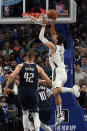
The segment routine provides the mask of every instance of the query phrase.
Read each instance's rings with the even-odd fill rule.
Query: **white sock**
[[[60,106],[57,106],[57,117],[58,117],[62,116],[62,112],[61,111],[62,105],[58,105]]]
[[[30,131],[34,130],[34,126],[33,122],[29,121],[28,117],[29,115],[29,114],[28,110],[24,111],[22,109],[23,116],[22,120],[23,118],[23,125],[24,131],[29,131],[30,129]]]
[[[73,93],[73,88],[62,87],[61,91],[62,89],[62,93],[69,93],[67,92]]]
[[[32,114],[34,121],[35,131],[39,131],[40,129],[40,122],[39,117],[39,113],[35,112],[32,113]]]
[[[52,129],[48,126],[45,124],[41,122],[41,126],[44,131],[52,131]]]
[[[28,129],[24,129],[24,131],[30,131]]]
[[[23,125],[24,131],[27,131],[28,127],[28,113],[27,115],[28,111],[26,110],[27,111],[22,111],[23,115],[22,121],[23,119]]]
[[[35,131],[40,131],[40,128],[35,128]]]

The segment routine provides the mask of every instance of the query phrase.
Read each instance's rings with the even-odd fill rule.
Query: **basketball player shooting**
[[[57,110],[57,116],[56,121],[54,125],[55,126],[59,125],[60,123],[64,121],[64,119],[63,115],[61,111],[62,102],[61,98],[59,94],[61,93],[65,93],[69,92],[75,94],[76,97],[79,97],[80,93],[79,91],[79,87],[76,85],[72,86],[74,87],[72,88],[63,87],[64,84],[67,80],[67,74],[65,70],[64,57],[64,44],[61,40],[61,43],[59,40],[60,38],[58,37],[61,37],[56,35],[55,27],[54,25],[55,21],[53,18],[51,21],[51,34],[53,41],[54,42],[52,42],[48,40],[44,37],[45,29],[47,22],[47,20],[43,17],[42,19],[43,23],[39,36],[39,38],[43,44],[49,48],[49,59],[52,70],[52,80],[53,92],[55,99]]]

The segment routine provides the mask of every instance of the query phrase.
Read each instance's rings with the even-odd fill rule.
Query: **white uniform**
[[[52,55],[49,50],[49,54],[49,59],[52,70],[52,82],[53,88],[60,87],[62,87],[66,81],[67,79],[67,74],[65,70],[64,57],[64,47],[60,45],[56,45],[56,52],[53,54]]]

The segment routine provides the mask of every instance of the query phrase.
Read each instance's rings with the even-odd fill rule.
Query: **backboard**
[[[76,4],[74,0],[0,0],[0,24],[32,24],[32,22],[28,19],[22,17],[22,13],[29,12],[33,12],[31,11],[38,12],[42,12],[40,11],[44,12],[45,17],[46,15],[48,10],[52,8],[53,8],[57,11],[59,15],[57,19],[56,18],[56,23],[72,23],[76,22]]]

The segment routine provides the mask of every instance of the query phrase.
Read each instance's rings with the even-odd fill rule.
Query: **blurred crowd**
[[[18,115],[18,118],[21,118],[22,112],[21,113],[21,108],[18,102],[18,96],[11,93],[10,93],[8,98],[4,98],[6,97],[2,94],[4,90],[4,88],[5,86],[9,76],[14,70],[17,65],[26,61],[26,53],[27,51],[30,47],[34,49],[36,54],[36,56],[35,63],[36,63],[41,66],[51,79],[52,71],[49,63],[48,52],[48,48],[43,45],[39,40],[38,38],[39,32],[41,27],[36,25],[0,25],[0,108],[2,108],[5,114],[5,124],[6,126],[4,126],[5,128],[5,130],[7,130],[7,125],[9,124],[8,120],[9,121],[11,118],[15,126],[15,120],[17,117]],[[11,89],[13,89],[18,86],[19,78],[19,76],[16,76],[16,77],[9,87]],[[49,27],[47,27],[46,34],[49,39]],[[4,118],[2,119],[1,117],[1,120],[3,120]]]
[[[86,14],[87,10],[87,0],[76,0],[77,4],[77,21],[76,23],[71,25],[71,35],[73,39],[74,43],[74,61],[75,77],[75,83],[79,85],[80,86],[81,94],[79,99],[78,100],[80,105],[87,110],[87,12]]]
[[[25,61],[26,61],[26,52],[29,47],[31,47],[35,50],[36,54],[36,57],[35,62],[42,67],[49,77],[51,78],[52,73],[51,68],[49,63],[48,52],[48,48],[46,47],[39,41],[38,36],[41,26],[33,25],[0,25],[0,103],[0,107],[3,107],[4,112],[6,116],[5,123],[9,124],[8,123],[7,117],[9,120],[8,113],[9,111],[11,116],[9,117],[13,116],[13,118],[17,115],[21,116],[21,111],[20,106],[18,102],[18,96],[16,96],[12,94],[10,94],[8,98],[5,99],[4,95],[1,94],[2,93],[6,83],[10,74],[15,68],[17,65]],[[77,20],[78,21],[74,24],[71,24],[70,27],[71,31],[71,35],[74,42],[74,61],[75,79],[75,83],[79,85],[80,86],[81,94],[79,98],[78,99],[79,104],[84,108],[87,110],[87,13],[86,15],[87,10],[86,5],[87,7],[87,0],[76,0],[78,9]],[[12,83],[9,88],[12,89],[16,87],[14,86],[18,86],[19,77],[17,75],[16,77]],[[46,36],[49,40],[50,38],[50,27],[49,25],[46,29]],[[12,112],[11,112],[12,110],[15,114],[11,114]],[[7,108],[7,113],[6,111]],[[8,104],[8,108],[7,106]]]

